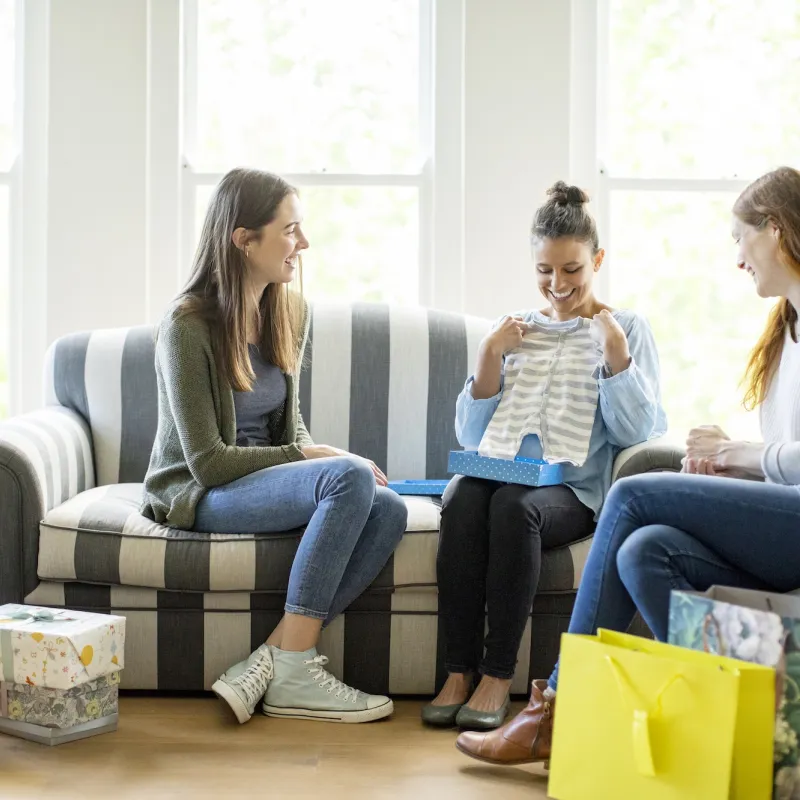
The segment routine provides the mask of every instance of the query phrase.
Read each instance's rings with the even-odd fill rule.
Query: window
[[[763,0],[755,14],[752,6],[733,0],[606,0],[606,18],[601,17],[599,110],[600,202],[607,212],[606,228],[612,303],[643,311],[654,327],[662,362],[664,398],[673,435],[680,437],[693,425],[717,422],[733,436],[758,438],[758,415],[742,412],[739,382],[750,349],[762,330],[771,301],[759,300],[748,277],[735,268],[735,248],[731,236],[731,206],[745,184],[782,163],[796,165],[800,146],[800,6],[796,0]]]
[[[430,0],[243,0],[235,4],[214,0],[192,0],[186,4],[186,98],[184,146],[185,262],[193,248],[211,191],[223,173],[234,166],[251,166],[282,174],[299,189],[306,211],[305,231],[312,245],[304,257],[304,289],[311,299],[383,301],[410,304],[420,302],[420,267],[426,253],[420,220],[426,218],[429,189],[430,113]]]
[[[16,148],[17,138],[15,126],[17,116],[15,112],[17,96],[16,87],[17,70],[16,25],[17,0],[0,0],[0,419],[9,414],[10,394],[9,386],[10,316],[11,305],[9,299],[11,282],[10,277],[12,217],[12,201],[14,197],[16,184]]]

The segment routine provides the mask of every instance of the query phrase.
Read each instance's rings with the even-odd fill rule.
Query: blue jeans
[[[800,588],[800,488],[735,479],[668,473],[650,473],[623,479],[612,487],[601,513],[576,600],[569,628],[570,633],[593,634],[600,628],[625,631],[630,625],[637,607],[659,641],[667,639],[669,599],[672,589],[704,591],[713,584],[785,592]],[[557,688],[558,666],[549,679],[550,688]]]
[[[403,500],[391,490],[377,486],[369,463],[357,457],[344,456],[288,463],[264,469],[207,492],[196,509],[195,530],[220,533],[279,533],[306,526],[291,568],[285,611],[322,620],[327,624],[355,600],[375,579],[399,543],[406,529],[407,509]]]

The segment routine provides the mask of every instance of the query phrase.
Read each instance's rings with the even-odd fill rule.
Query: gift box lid
[[[0,680],[13,683],[68,689],[122,669],[124,665],[125,618],[120,616],[11,604],[0,606]]]

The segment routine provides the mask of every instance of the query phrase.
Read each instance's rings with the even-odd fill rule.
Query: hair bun
[[[581,206],[589,202],[589,197],[587,193],[577,186],[572,185],[568,185],[563,181],[558,181],[546,192],[552,202],[561,205]]]

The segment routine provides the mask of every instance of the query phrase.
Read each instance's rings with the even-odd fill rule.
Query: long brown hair
[[[254,378],[247,347],[246,261],[243,253],[232,241],[232,232],[241,227],[260,235],[261,228],[272,222],[282,201],[297,190],[279,176],[258,170],[237,168],[227,173],[217,186],[209,203],[189,280],[181,295],[183,313],[198,313],[208,322],[220,373],[228,379],[233,390],[250,391]],[[303,304],[298,294],[289,290],[288,285],[269,284],[259,301],[259,313],[262,324],[260,348],[264,357],[288,375],[297,371],[300,356],[297,345],[302,323]]]
[[[779,231],[778,242],[781,262],[800,278],[800,171],[789,167],[782,167],[760,177],[745,189],[734,204],[733,213],[742,222],[759,229],[772,222]],[[751,352],[743,380],[745,386],[744,407],[751,411],[764,401],[772,378],[780,359],[787,329],[795,342],[797,341],[797,311],[788,299],[783,296],[770,312],[765,330]]]

